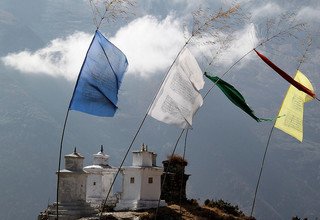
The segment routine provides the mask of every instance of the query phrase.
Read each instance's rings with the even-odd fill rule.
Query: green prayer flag
[[[270,119],[259,118],[255,116],[253,111],[247,104],[244,98],[239,91],[236,90],[233,86],[228,83],[224,81],[220,78],[216,76],[209,76],[205,71],[204,75],[219,87],[223,93],[227,96],[229,100],[244,111],[254,119],[258,122],[265,121],[273,121]]]

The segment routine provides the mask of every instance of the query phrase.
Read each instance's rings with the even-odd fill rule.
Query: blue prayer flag
[[[74,110],[98,116],[113,117],[117,108],[118,95],[118,91],[127,68],[128,64],[126,57],[120,50],[109,41],[97,30],[90,45],[80,71],[69,107],[70,110]]]

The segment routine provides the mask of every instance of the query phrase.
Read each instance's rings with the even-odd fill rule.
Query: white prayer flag
[[[201,70],[196,60],[189,50],[185,48],[172,67],[162,85],[148,113],[149,115],[158,120],[168,124],[174,124],[182,128],[188,128],[192,126],[192,119],[194,114],[203,103],[203,100],[199,90],[203,88],[204,84],[203,75]]]

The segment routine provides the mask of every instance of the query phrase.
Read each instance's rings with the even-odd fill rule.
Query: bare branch
[[[296,18],[296,14],[291,12],[289,13],[285,13],[280,16],[279,19],[269,19],[265,22],[265,26],[260,29],[263,36],[262,37],[260,41],[258,46],[265,44],[270,41],[278,41],[278,43],[289,39],[287,38],[292,38],[299,39],[304,38],[305,29],[306,25],[305,23],[297,22]]]
[[[232,4],[229,8],[225,10],[221,8],[217,11],[211,11],[207,9],[200,8],[193,13],[193,19],[191,36],[193,37],[192,42],[198,46],[202,46],[206,45],[211,46],[209,58],[210,56],[210,62],[205,55],[204,57],[207,59],[209,66],[213,64],[214,61],[218,60],[222,53],[228,49],[233,41],[235,31],[249,20],[248,15],[242,11],[239,4]]]
[[[218,12],[211,13],[206,10],[202,10],[204,9],[200,8],[196,11],[193,14],[193,22],[192,35],[201,38],[204,34],[211,33],[212,35],[216,35],[218,31],[223,30],[229,29],[232,25],[232,23],[236,21],[231,18],[233,18],[237,17],[237,20],[241,19],[241,17],[239,13],[240,6],[241,5],[237,4],[233,6],[226,10],[223,10],[221,7]]]
[[[311,47],[312,43],[312,39],[311,34],[308,34],[308,35],[303,44],[304,50],[304,51],[300,59],[298,59],[299,63],[297,69],[300,69],[301,65],[306,62],[307,59],[309,54],[309,51]]]
[[[121,18],[126,18],[130,15],[132,15],[132,13],[130,9],[135,5],[135,1],[133,0],[89,0],[93,13],[93,20],[98,30],[100,26],[101,26],[103,22],[114,22],[116,19]]]

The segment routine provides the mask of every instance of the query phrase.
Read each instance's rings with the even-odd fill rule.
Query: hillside
[[[180,211],[180,205],[173,204],[166,207],[161,207],[158,212],[157,218],[156,219],[161,220],[176,220],[174,219],[192,220],[196,219],[203,220],[209,219],[218,220],[252,220],[256,219],[251,217],[251,218],[246,216],[242,214],[236,216],[236,215],[229,214],[222,210],[218,208],[214,207],[213,208],[206,206],[199,206],[195,204],[182,205],[181,208],[182,217]],[[108,220],[135,219],[148,220],[155,219],[155,209],[150,209],[152,210],[148,210],[133,212],[107,212],[103,214],[103,220]],[[78,220],[98,220],[98,217],[93,217],[89,218],[82,218]]]

